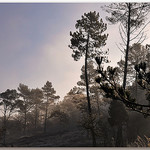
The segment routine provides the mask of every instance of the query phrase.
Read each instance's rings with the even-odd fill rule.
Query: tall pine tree
[[[76,32],[70,32],[71,40],[71,45],[68,46],[73,50],[72,58],[73,57],[77,62],[84,54],[85,56],[85,73],[86,89],[88,106],[88,110],[89,118],[91,118],[92,114],[90,98],[89,93],[89,84],[88,77],[87,66],[88,60],[100,55],[103,53],[100,49],[103,46],[105,46],[108,35],[102,33],[107,29],[107,25],[103,22],[102,18],[101,20],[98,12],[97,14],[94,10],[94,12],[84,13],[84,14],[80,20],[77,20],[77,22],[75,26],[77,30]],[[91,130],[92,137],[93,141],[93,146],[96,146],[96,139],[93,127],[93,125],[90,130]]]
[[[48,115],[48,111],[49,105],[55,101],[55,100],[59,99],[59,96],[54,95],[56,94],[56,92],[52,86],[52,83],[48,81],[47,81],[45,85],[44,86],[43,88],[42,86],[43,96],[45,100],[45,112],[44,127],[44,132],[46,132],[47,128],[47,123]]]

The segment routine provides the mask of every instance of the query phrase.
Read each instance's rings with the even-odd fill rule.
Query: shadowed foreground
[[[60,132],[56,134],[39,134],[35,136],[26,137],[18,138],[20,139],[13,141],[15,142],[10,143],[10,146],[19,147],[72,147],[77,146],[81,147],[92,146],[91,140],[87,138],[87,135],[81,132],[77,131],[72,131],[74,132]]]

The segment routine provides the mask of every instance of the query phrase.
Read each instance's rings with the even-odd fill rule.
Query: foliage
[[[134,66],[140,63],[141,62],[145,61],[147,64],[149,59],[148,56],[149,58],[149,53],[146,47],[147,46],[144,46],[139,43],[135,43],[131,46],[130,47],[128,57],[128,62],[127,73],[128,71],[127,80],[127,85],[131,85],[136,79],[136,69],[135,71]],[[123,78],[123,74],[125,61],[122,59],[117,63],[119,66],[119,76],[122,80]]]
[[[125,90],[126,86],[127,72],[129,52],[130,45],[133,40],[137,40],[136,43],[140,43],[144,41],[146,37],[144,34],[144,28],[147,26],[144,24],[146,21],[146,16],[149,12],[150,4],[148,3],[132,3],[128,2],[130,3],[113,3],[107,6],[106,6],[105,10],[112,15],[106,19],[110,21],[110,22],[114,24],[119,22],[120,24],[119,28],[119,32],[123,42],[123,44],[121,44],[122,48],[121,51],[125,49],[125,59],[124,68],[123,87]],[[143,28],[141,29],[139,28],[143,26]]]
[[[94,63],[91,59],[90,61],[88,61],[87,69],[88,75],[89,86],[93,85],[94,84],[95,84],[96,70],[94,67]],[[86,87],[85,74],[85,66],[83,65],[81,69],[81,73],[80,78],[81,80],[77,82],[77,85],[85,88]]]
[[[11,90],[7,89],[6,91],[1,93],[0,96],[0,105],[3,106],[2,112],[6,117],[8,120],[10,116],[14,113],[15,109],[16,107],[17,109],[18,100],[19,96],[16,90]]]
[[[32,89],[31,92],[31,97],[33,104],[34,119],[34,124],[35,128],[37,128],[37,124],[39,119],[39,115],[40,111],[39,113],[40,107],[41,104],[42,106],[43,99],[42,101],[43,97],[43,93],[41,89],[35,88],[37,89]]]
[[[107,29],[107,25],[104,23],[103,23],[102,19],[99,19],[99,13],[97,13],[94,11],[95,12],[84,13],[81,20],[77,20],[77,22],[75,26],[78,31],[74,32],[75,33],[70,32],[71,40],[71,45],[68,46],[73,50],[72,58],[73,57],[76,61],[78,60],[84,55],[85,55],[87,47],[87,39],[88,41],[88,54],[88,58],[93,58],[96,56],[101,54],[102,52],[101,50],[100,52],[100,47],[101,47],[107,44],[104,42],[107,40],[108,34],[101,34]],[[88,35],[89,37],[89,41],[88,39]]]
[[[18,90],[19,92],[19,96],[23,99],[20,99],[20,101],[18,105],[19,111],[21,113],[25,113],[30,111],[33,106],[33,103],[31,97],[31,91],[28,87],[28,86],[23,84],[19,84]]]
[[[148,3],[132,3],[128,2],[130,3],[111,3],[110,5],[106,5],[106,6],[102,8],[111,15],[110,17],[106,17],[107,20],[113,24],[120,23],[119,27],[119,31],[122,39],[123,41],[123,43],[125,46],[127,41],[126,38],[130,33],[130,41],[132,41],[135,39],[137,39],[136,43],[140,42],[141,43],[145,38],[143,29],[144,29],[147,24],[147,16],[149,12],[150,4]],[[129,28],[127,27],[130,27],[130,30],[128,30]],[[142,29],[139,28],[142,27]]]
[[[92,114],[91,103],[89,93],[89,87],[88,74],[87,70],[88,60],[93,58],[97,56],[98,55],[103,54],[105,53],[101,50],[100,49],[101,47],[106,45],[106,42],[108,35],[102,33],[107,29],[107,26],[103,21],[102,19],[99,19],[99,13],[97,13],[94,11],[95,12],[84,13],[84,14],[80,20],[77,20],[77,22],[75,26],[77,30],[75,33],[70,32],[70,36],[72,37],[70,41],[71,41],[71,45],[68,46],[73,50],[72,58],[73,57],[77,62],[84,54],[85,56],[85,77],[86,89],[88,108],[88,115],[91,116]],[[93,140],[93,146],[97,145],[96,144],[95,134],[94,133],[93,128],[90,128]]]
[[[52,86],[52,83],[48,81],[47,81],[45,85],[44,86],[43,88],[42,86],[43,94],[44,98],[50,102],[55,102],[53,101],[60,98],[60,97],[55,95],[56,93],[56,92]]]
[[[136,111],[143,114],[146,118],[149,114],[149,105],[144,105],[137,103],[136,104],[136,99],[132,97],[130,91],[127,89],[126,91],[123,87],[116,83],[115,78],[117,77],[115,76],[117,73],[117,68],[108,67],[107,70],[108,71],[103,71],[103,70],[101,67],[98,71],[98,72],[100,75],[96,80],[97,84],[98,82],[101,88],[105,93],[105,96],[114,100],[118,100],[122,102],[131,110]],[[140,64],[135,66],[135,68],[138,73],[138,82],[141,87],[146,88],[146,85],[149,85],[150,80],[149,77],[150,72],[146,73],[146,64],[144,63],[140,63]],[[148,90],[148,87],[147,88]]]
[[[87,107],[86,98],[85,94],[84,94],[82,89],[79,87],[75,87],[77,86],[73,87],[74,88],[70,90],[64,98],[64,102],[65,104],[68,103],[72,103],[73,105],[73,107],[75,107],[82,113],[87,113],[88,111]]]
[[[0,106],[2,106],[1,111],[3,115],[2,124],[1,129],[0,127],[1,132],[0,130],[1,133],[0,133],[3,140],[3,143],[5,146],[6,142],[6,137],[7,125],[8,121],[13,113],[14,113],[16,108],[18,104],[18,94],[16,90],[11,90],[7,89],[6,91],[1,93],[0,96]]]
[[[56,92],[52,86],[52,83],[48,81],[47,81],[45,85],[44,86],[43,88],[42,86],[43,95],[45,102],[44,101],[45,107],[45,112],[44,127],[44,132],[46,132],[47,126],[48,113],[48,109],[50,105],[50,104],[54,103],[55,100],[59,99],[59,96],[54,95],[56,94]]]
[[[64,112],[64,111],[59,108],[58,108],[54,110],[53,110],[50,117],[53,118],[54,117],[59,119],[60,123],[67,123],[69,118],[68,114]]]
[[[32,89],[31,92],[31,97],[33,101],[34,104],[38,104],[42,103],[43,93],[41,89],[37,88],[36,89]]]

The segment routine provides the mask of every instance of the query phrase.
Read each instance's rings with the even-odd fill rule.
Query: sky
[[[7,89],[17,89],[20,83],[27,85],[31,88],[39,88],[43,87],[46,81],[50,81],[56,91],[56,94],[61,96],[61,100],[65,96],[76,83],[80,80],[81,68],[84,63],[83,58],[77,62],[71,57],[72,51],[68,46],[70,43],[70,31],[76,31],[75,26],[76,20],[80,19],[83,14],[92,11],[96,11],[100,13],[100,19],[101,17],[106,24],[107,22],[104,16],[109,15],[100,8],[105,4],[103,3],[36,3],[28,3],[24,4],[10,3],[0,3],[0,92],[3,92]],[[109,34],[108,40],[106,41],[107,45],[102,50],[110,49],[109,59],[111,59],[111,63],[109,65],[115,66],[117,62],[121,59],[121,53],[116,44],[120,39],[117,25],[112,25],[108,24],[108,29],[104,32]]]

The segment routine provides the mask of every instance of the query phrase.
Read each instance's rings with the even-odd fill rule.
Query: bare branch
[[[126,53],[119,47],[117,43],[115,43],[119,50],[124,54]],[[122,46],[121,44],[119,45]],[[122,48],[123,48],[124,47],[122,47]]]
[[[137,38],[142,32],[150,22],[149,20],[148,23],[145,25],[144,26],[139,32],[136,36],[129,40],[131,41]]]
[[[126,45],[126,41],[122,34],[120,27],[119,28],[119,33],[124,44]]]

